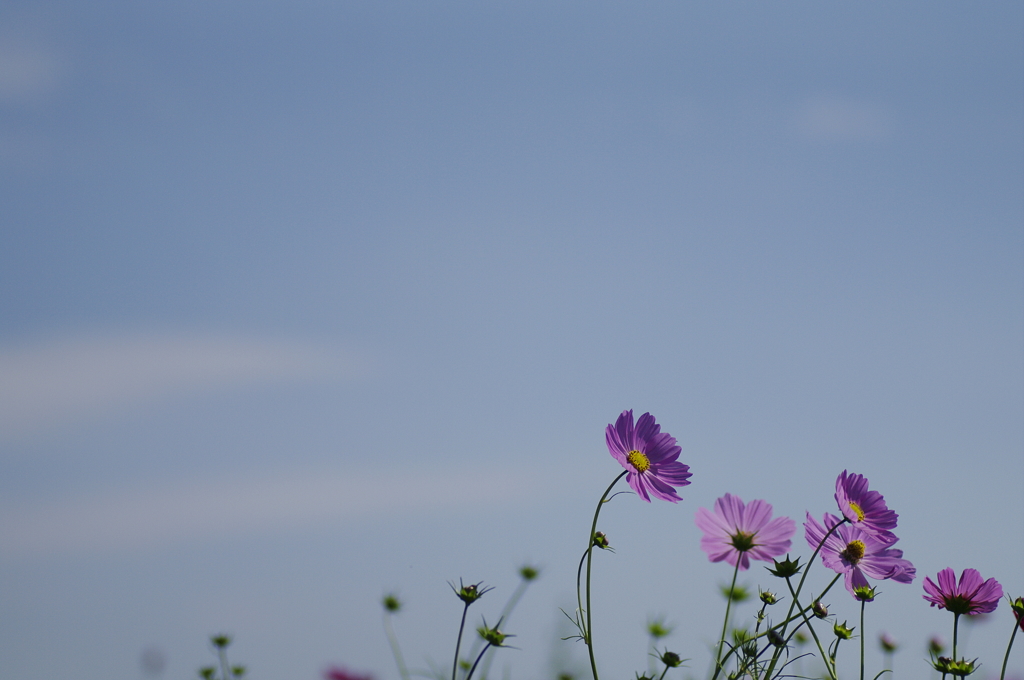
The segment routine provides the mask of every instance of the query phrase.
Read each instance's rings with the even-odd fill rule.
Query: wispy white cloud
[[[370,517],[380,517],[517,500],[541,492],[554,483],[550,478],[513,470],[480,469],[391,475],[328,471],[224,479],[160,488],[142,488],[60,503],[0,507],[0,552],[8,557],[33,556],[80,551],[92,552],[145,549],[216,537],[286,531],[326,524],[335,525]]]
[[[337,351],[305,343],[207,335],[183,335],[133,334],[73,338],[61,341],[0,348],[0,436],[17,437],[46,426],[59,425],[71,420],[100,416],[125,407],[168,396],[265,383],[328,380],[363,370],[363,365]]]
[[[813,139],[824,141],[868,141],[883,138],[891,133],[893,125],[892,117],[882,109],[865,102],[848,99],[831,97],[820,97],[807,100],[798,109],[796,119],[798,129],[805,135]]]

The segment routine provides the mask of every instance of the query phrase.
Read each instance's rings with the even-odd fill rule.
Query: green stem
[[[1000,680],[1004,680],[1008,660],[1015,636],[1020,625],[1014,611],[1014,625],[1004,658],[1000,675]]]
[[[594,652],[592,634],[591,593],[591,569],[594,540],[598,518],[603,504],[614,486],[627,474],[628,470],[623,470],[608,487],[597,504],[589,537],[589,545],[587,551],[586,588],[586,634],[585,641],[588,647],[589,656],[594,680],[599,680]]]
[[[861,632],[860,639],[860,680],[864,680],[865,660],[865,638],[864,617],[866,604],[866,600],[861,600],[860,625]]]
[[[952,658],[954,662],[957,660],[957,653],[958,631],[958,622],[960,617],[960,613],[954,613],[954,624],[953,639],[952,654]]]
[[[766,637],[772,631],[778,631],[786,626],[793,621],[800,617],[805,617],[809,608],[800,611],[797,615],[785,620],[781,623],[777,624],[754,636],[749,640],[757,640]],[[728,659],[739,647],[731,647],[722,660],[723,665]],[[722,668],[716,668],[711,680],[717,680]]]
[[[230,679],[227,659],[225,647],[220,646],[218,649],[218,654],[221,666],[223,680],[228,680]]]
[[[482,651],[480,652],[470,670],[465,680],[470,680],[476,668],[480,661],[483,657],[485,652],[490,648],[491,644],[487,643]]]
[[[457,680],[457,673],[459,657],[459,652],[461,643],[461,639],[464,629],[464,625],[469,606],[469,602],[465,602],[464,609],[460,625],[455,652],[455,656],[453,666],[452,680]]]
[[[717,650],[715,663],[717,668],[721,668],[720,660],[721,660],[722,649],[724,646],[733,597],[740,561],[739,556],[737,556],[737,560],[731,582],[730,588],[727,594],[727,605],[720,639]]]
[[[837,675],[834,668],[834,664],[829,662],[829,657],[822,647],[819,639],[809,619],[806,614],[807,609],[800,607],[798,600],[798,591],[793,590],[790,578],[786,578],[787,586],[791,593],[794,603],[800,610],[805,623],[818,649],[820,655],[832,680],[837,680]],[[837,573],[833,579],[817,599],[820,600],[833,586],[837,582],[841,575]],[[774,658],[771,667],[770,665],[769,671],[774,668]],[[771,677],[767,673],[765,677]]]
[[[795,593],[799,594],[802,590],[806,577],[815,558],[819,553],[825,542],[841,525],[849,521],[844,517],[841,521],[828,530],[818,545],[805,565],[801,578]],[[781,653],[781,649],[776,649],[769,664],[768,671],[765,676],[770,678],[776,664]],[[796,606],[796,597],[794,594],[794,601],[791,605],[786,617],[788,621],[791,620],[794,606]],[[785,627],[781,634],[785,639]]]
[[[507,621],[512,611],[518,603],[524,593],[530,582],[525,579],[521,579],[519,584],[506,604],[499,617],[499,621],[504,621],[507,625]],[[489,671],[490,665],[494,657],[494,653],[487,655],[481,670],[481,677],[486,679]]]
[[[411,680],[399,647],[398,641],[391,624],[391,616],[389,612],[385,611],[384,616],[384,624],[386,633],[402,680]]]

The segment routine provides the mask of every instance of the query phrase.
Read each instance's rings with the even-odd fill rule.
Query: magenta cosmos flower
[[[634,427],[632,409],[621,414],[614,425],[609,424],[606,429],[606,440],[610,454],[627,470],[626,481],[640,497],[650,503],[650,495],[668,501],[677,502],[683,499],[675,493],[674,487],[688,486],[690,474],[688,466],[677,461],[681,451],[674,437],[660,431],[660,427],[649,412],[641,416]]]
[[[1001,585],[992,577],[984,581],[977,570],[969,568],[963,571],[958,584],[954,572],[951,568],[945,568],[937,574],[938,585],[926,576],[923,586],[926,593],[923,597],[933,605],[945,609],[958,615],[965,614],[971,615],[991,612],[995,610],[1003,593]]]
[[[825,566],[844,575],[846,588],[857,600],[873,600],[872,590],[866,576],[877,579],[890,579],[902,583],[911,583],[916,574],[916,570],[912,563],[902,558],[902,550],[890,548],[895,541],[884,540],[865,531],[857,525],[841,524],[839,518],[827,513],[824,517],[825,526],[820,525],[808,512],[805,526],[805,537],[811,548],[817,548],[821,543],[820,555]],[[826,535],[835,525],[840,525],[825,539]]]
[[[753,500],[748,506],[739,498],[728,493],[715,501],[714,513],[701,507],[696,514],[696,524],[704,533],[701,542],[701,548],[712,562],[726,561],[731,565],[742,570],[749,568],[751,558],[768,562],[787,552],[792,544],[790,538],[795,530],[795,523],[788,517],[772,518],[772,505],[762,500]]]
[[[892,531],[897,525],[898,514],[888,509],[883,497],[879,492],[868,490],[868,481],[864,476],[857,474],[849,474],[844,470],[837,479],[835,497],[839,508],[844,517],[865,532],[876,536],[892,544],[897,540]]]

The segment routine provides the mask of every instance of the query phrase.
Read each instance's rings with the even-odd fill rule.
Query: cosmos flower
[[[626,481],[640,497],[650,503],[650,495],[668,501],[677,502],[683,499],[675,493],[674,487],[688,486],[690,474],[688,465],[676,461],[682,450],[671,435],[660,432],[660,427],[649,412],[641,416],[634,427],[632,409],[621,414],[614,425],[607,425],[606,438],[609,452],[627,471]]]
[[[373,676],[369,674],[364,674],[352,672],[344,668],[336,666],[333,666],[323,671],[323,676],[324,680],[373,680]]]
[[[864,476],[857,474],[849,474],[845,469],[836,480],[835,499],[842,514],[850,522],[864,531],[890,543],[895,543],[896,538],[892,531],[897,525],[898,514],[888,509],[883,497],[878,491],[868,491],[868,481]]]
[[[751,558],[764,561],[773,561],[774,557],[786,553],[791,545],[790,538],[795,530],[795,523],[787,517],[772,518],[772,505],[762,500],[753,500],[748,506],[739,498],[728,493],[716,500],[713,512],[701,507],[696,514],[696,524],[704,533],[701,542],[701,549],[708,554],[709,560],[713,562],[727,561],[731,565],[742,570],[749,568]]]
[[[923,597],[933,605],[945,609],[957,615],[987,613],[995,610],[1003,593],[1001,585],[992,577],[984,581],[977,570],[969,568],[963,571],[958,584],[956,580],[955,572],[949,567],[937,573],[937,584],[926,576],[923,586],[926,593]]]
[[[895,541],[883,540],[852,524],[841,524],[839,518],[827,513],[824,517],[825,526],[820,525],[808,512],[805,524],[805,537],[811,548],[817,548],[821,543],[820,555],[825,566],[844,575],[846,588],[857,600],[869,599],[862,594],[872,592],[866,576],[877,579],[890,579],[902,583],[911,583],[916,574],[916,569],[908,560],[902,559],[902,550],[890,548]],[[839,524],[832,534],[827,533]]]

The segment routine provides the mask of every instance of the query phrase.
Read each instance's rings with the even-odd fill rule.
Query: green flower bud
[[[483,626],[477,629],[478,634],[487,642],[494,647],[503,647],[506,638],[516,636],[504,633],[499,630],[497,626],[492,628],[487,626],[486,621],[484,621]]]
[[[840,639],[848,640],[852,638],[855,628],[847,627],[846,622],[840,624],[837,622],[834,626],[834,634]]]
[[[230,645],[232,638],[224,633],[220,635],[212,636],[211,639],[212,644],[219,649],[223,649]]]
[[[608,540],[606,536],[603,532],[595,532],[593,539],[593,546],[603,549],[609,549],[610,545]]]
[[[769,605],[773,605],[778,602],[777,596],[769,591],[761,591],[759,594],[760,599],[764,604]]]
[[[739,585],[734,586],[731,590],[729,586],[721,585],[720,589],[724,597],[738,603],[746,601],[750,598],[750,594],[746,587]]]
[[[484,594],[494,588],[480,588],[482,581],[476,584],[464,585],[460,578],[460,586],[457,590],[452,583],[448,583],[459,598],[468,605],[476,601]]]
[[[382,603],[386,611],[393,613],[399,611],[402,605],[402,604],[398,598],[394,593],[389,593],[383,597]]]
[[[935,669],[944,675],[946,674],[958,677],[965,677],[973,673],[976,669],[977,658],[969,661],[964,658],[957,660],[941,656],[931,663]]]
[[[863,586],[859,586],[854,589],[854,597],[859,601],[872,602],[875,598],[876,592],[874,587]]]
[[[531,581],[537,578],[539,574],[539,569],[535,567],[528,565],[524,565],[519,569],[519,573],[522,578],[527,581]]]
[[[648,622],[647,627],[648,634],[653,638],[660,639],[671,634],[673,628],[666,625],[663,618],[659,618]]]
[[[812,604],[812,611],[814,616],[820,619],[825,619],[828,615],[828,610],[827,606],[822,604],[819,600],[815,600]]]
[[[782,563],[777,560],[773,560],[775,569],[767,568],[771,574],[781,578],[786,578],[791,577],[799,573],[801,569],[799,562],[799,558],[795,561],[790,560],[788,554],[786,558]]]
[[[199,669],[198,675],[205,680],[211,680],[214,678],[216,671],[216,667],[204,667]]]
[[[680,658],[678,654],[667,650],[660,656],[660,660],[668,667],[674,668],[679,666],[683,663],[683,659]]]

